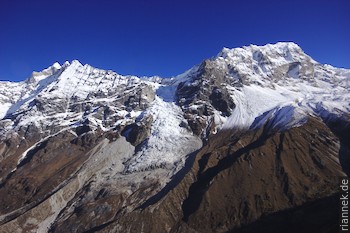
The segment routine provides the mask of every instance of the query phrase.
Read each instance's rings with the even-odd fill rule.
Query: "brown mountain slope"
[[[193,158],[189,157],[186,168],[178,173],[171,183],[154,196],[150,197],[150,190],[158,185],[156,181],[145,184],[131,195],[122,192],[119,196],[110,191],[114,187],[107,187],[100,195],[93,197],[91,190],[81,190],[80,196],[74,197],[80,200],[75,207],[75,211],[69,213],[68,209],[62,212],[51,228],[51,232],[215,232],[224,232],[237,230],[243,225],[242,232],[253,232],[264,224],[270,226],[271,220],[263,220],[268,216],[273,219],[283,218],[284,214],[293,212],[296,207],[298,211],[298,216],[293,224],[312,217],[316,213],[310,210],[308,203],[316,202],[311,210],[317,210],[321,215],[328,211],[333,218],[326,227],[334,227],[334,215],[338,208],[329,204],[338,190],[339,177],[345,176],[338,161],[338,155],[340,146],[338,138],[318,119],[310,117],[305,125],[282,132],[276,132],[266,127],[258,131],[241,134],[234,130],[222,132],[212,137],[207,145],[200,150]],[[325,229],[325,222],[315,223],[313,229]],[[259,218],[262,223],[254,223]],[[322,203],[327,207],[323,208]]]

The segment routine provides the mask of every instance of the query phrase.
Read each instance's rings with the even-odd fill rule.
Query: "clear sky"
[[[272,1],[266,0],[203,0],[199,1],[183,0],[172,1],[168,0],[62,0],[58,1],[42,0],[0,0],[0,80],[25,80],[33,70],[40,71],[57,61],[62,64],[66,60],[78,59],[83,64],[87,63],[98,68],[110,69],[124,75],[131,74],[142,76],[158,75],[168,77],[179,74],[205,59],[214,56],[224,47],[232,48],[252,44],[262,45],[282,41],[292,41],[300,45],[304,51],[318,61],[338,67],[350,68],[350,0],[295,0],[291,1],[279,0]]]

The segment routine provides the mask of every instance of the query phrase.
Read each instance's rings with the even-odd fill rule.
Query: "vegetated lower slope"
[[[20,83],[0,83],[0,99],[3,118],[0,123],[0,232],[298,232],[333,232],[337,227],[337,208],[335,204],[339,179],[349,173],[350,148],[349,103],[350,71],[320,64],[307,55],[295,43],[278,43],[273,45],[244,47],[235,49],[224,49],[216,56],[171,79],[125,76],[81,64],[77,61],[56,64]]]

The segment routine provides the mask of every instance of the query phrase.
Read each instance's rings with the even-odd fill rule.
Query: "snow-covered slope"
[[[321,65],[308,56],[294,43],[278,43],[274,45],[268,45],[260,47],[256,46],[251,46],[240,49],[235,49],[231,50],[225,49],[220,53],[216,59],[219,65],[235,67],[235,71],[242,77],[247,84],[237,91],[232,91],[232,96],[236,103],[239,103],[225,127],[232,127],[237,124],[249,126],[257,116],[277,106],[288,105],[296,105],[300,108],[311,114],[317,114],[317,106],[322,106],[331,112],[350,113],[350,76],[349,72],[343,69],[339,69],[326,65]],[[244,120],[239,121],[235,123],[237,115],[244,116]],[[241,114],[234,114],[237,110]]]
[[[17,97],[18,100],[12,105],[7,102],[7,107],[5,121],[11,119],[11,123],[2,131],[2,135],[11,130],[18,131],[20,126],[34,125],[46,135],[58,130],[63,127],[80,125],[84,120],[91,120],[93,126],[99,126],[104,129],[106,127],[113,127],[117,118],[127,122],[129,118],[135,118],[141,111],[137,108],[128,110],[124,103],[124,98],[128,92],[134,91],[142,86],[146,86],[152,89],[154,85],[147,82],[141,82],[137,77],[124,77],[113,72],[96,69],[88,65],[82,65],[76,60],[71,63],[66,62],[61,68],[57,63],[52,66],[60,69],[53,69],[49,67],[42,72],[36,74],[24,82],[18,84],[16,92],[12,93],[7,92],[9,97]],[[114,118],[113,123],[109,124],[108,119],[103,120],[103,117],[99,111],[107,111],[111,112],[110,118]],[[16,85],[12,83],[1,83],[5,90],[7,84]],[[50,126],[50,132],[45,132],[46,126]],[[146,101],[148,101],[147,96],[141,96]],[[54,71],[48,73],[47,70]]]
[[[16,103],[22,94],[23,88],[26,85],[22,82],[18,83],[12,82],[0,82],[0,119],[3,119],[9,109],[12,105]]]
[[[28,100],[36,93],[40,92],[42,88],[48,85],[48,80],[44,80],[58,72],[63,68],[64,68],[70,64],[67,62],[62,66],[57,62],[40,72],[33,72],[31,76],[26,80],[18,83],[14,82],[0,82],[0,101],[1,105],[0,110],[0,119],[4,118],[6,114],[14,113],[24,102]]]

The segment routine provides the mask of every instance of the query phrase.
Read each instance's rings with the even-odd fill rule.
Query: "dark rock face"
[[[207,60],[201,64],[196,73],[187,81],[179,84],[176,94],[177,101],[183,110],[191,128],[195,134],[199,135],[204,138],[207,134],[207,131],[210,127],[209,123],[214,115],[214,110],[219,111],[219,114],[226,117],[231,115],[232,110],[235,108],[235,104],[232,99],[226,87],[228,85],[235,87],[239,87],[241,83],[239,79],[231,77],[227,71],[223,69],[217,69],[215,61]]]
[[[124,98],[126,101],[125,100],[124,105],[130,110],[145,110],[148,106],[149,108],[149,103],[153,101],[155,97],[155,94],[153,90],[150,86],[146,85],[141,85],[139,89],[135,92],[132,92],[135,94],[132,94],[126,97],[125,95]]]
[[[232,110],[235,106],[235,105],[229,96],[228,97],[226,92],[226,96],[216,87],[214,88],[213,88],[212,92],[209,97],[209,99],[213,107],[217,110],[221,112],[223,116],[227,116],[231,115]]]
[[[133,145],[136,146],[143,142],[145,139],[149,137],[151,129],[152,120],[153,120],[151,115],[144,117],[139,121],[135,123],[129,125],[124,128],[121,134],[127,138],[125,139]]]

